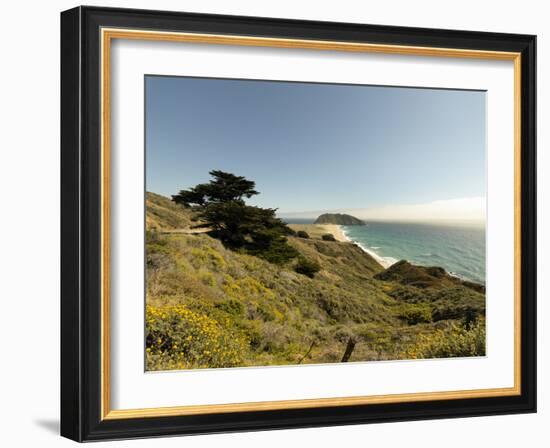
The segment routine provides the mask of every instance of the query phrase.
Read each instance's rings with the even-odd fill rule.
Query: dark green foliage
[[[305,231],[301,230],[297,232],[296,231],[296,236],[300,238],[309,239],[310,237],[308,233]]]
[[[262,237],[268,239],[268,243],[259,245],[251,244],[247,245],[246,252],[252,255],[258,256],[258,257],[275,264],[284,264],[299,255],[299,252],[293,247],[287,243],[286,238],[282,237],[279,235],[274,235],[267,237]]]
[[[327,241],[336,241],[335,237],[332,234],[328,233],[330,234],[326,234],[322,235],[322,240]]]
[[[241,316],[244,312],[244,308],[243,304],[239,301],[232,299],[230,299],[223,302],[216,304],[217,308],[233,316]]]
[[[289,236],[296,236],[297,234],[297,232],[291,228],[289,226],[285,225],[285,234]]]
[[[428,323],[432,321],[432,312],[431,307],[425,304],[403,304],[401,307],[398,315],[402,320],[406,321],[408,325],[415,325],[421,323]]]
[[[243,250],[273,263],[283,264],[297,256],[297,251],[287,244],[286,235],[290,235],[294,232],[281,220],[275,216],[276,209],[255,207],[247,205],[243,199],[259,194],[255,189],[255,183],[239,176],[214,169],[210,174],[213,178],[208,184],[200,184],[187,190],[182,190],[176,195],[172,196],[172,200],[177,203],[193,209],[196,213],[196,219],[202,221],[197,227],[209,229],[210,236],[219,239],[227,247],[236,250]]]
[[[248,198],[259,193],[255,189],[255,183],[246,179],[242,176],[238,176],[218,170],[213,170],[208,173],[215,179],[206,184],[199,184],[187,190],[182,190],[176,195],[172,195],[172,200],[187,207],[194,206],[201,206],[210,203],[242,202],[244,197]]]
[[[471,309],[467,309],[464,314],[463,319],[463,325],[466,329],[470,329],[475,323],[478,317],[475,311]]]
[[[298,273],[306,276],[310,278],[313,278],[315,274],[321,269],[320,265],[315,261],[309,260],[304,257],[300,257],[294,269]]]

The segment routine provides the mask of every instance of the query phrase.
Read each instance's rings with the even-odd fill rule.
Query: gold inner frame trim
[[[101,416],[101,420],[193,415],[217,413],[295,409],[373,404],[510,396],[521,394],[521,199],[521,53],[460,49],[312,40],[170,32],[149,31],[130,29],[102,28],[101,33],[101,196],[101,283]],[[111,409],[110,368],[110,163],[110,48],[113,39],[121,39],[264,47],[404,55],[499,60],[513,61],[514,65],[514,279],[514,387],[430,392],[327,398],[254,402],[131,409]]]

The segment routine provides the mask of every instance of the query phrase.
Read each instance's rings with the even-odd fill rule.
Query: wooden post
[[[347,343],[346,349],[342,358],[341,362],[348,362],[351,356],[356,344],[356,342],[354,338],[350,337]]]
[[[308,357],[315,345],[315,341],[313,341],[310,346],[308,350],[301,358],[298,362],[298,364],[300,364]]]

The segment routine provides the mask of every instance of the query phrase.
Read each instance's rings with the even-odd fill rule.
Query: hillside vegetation
[[[480,286],[461,282],[436,268],[419,268],[403,262],[384,270],[372,257],[352,243],[323,240],[317,236],[306,238],[288,235],[287,242],[299,255],[283,263],[273,263],[242,250],[229,249],[219,240],[206,233],[196,233],[193,211],[156,194],[146,193],[146,252],[147,274],[146,323],[147,370],[154,370],[295,364],[483,355],[485,351],[485,296]],[[300,265],[304,260],[318,267],[310,276],[301,272]]]
[[[166,232],[177,230],[186,230],[190,231],[194,224],[191,220],[191,214],[185,213],[181,206],[174,203],[169,198],[150,192],[146,192],[146,229],[157,229]]]

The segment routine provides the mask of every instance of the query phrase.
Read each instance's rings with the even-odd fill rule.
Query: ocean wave
[[[378,254],[371,248],[364,245],[357,241],[353,241],[357,246],[361,248],[364,252],[368,254],[372,257],[380,264],[385,268],[389,268],[393,264],[397,263],[398,260],[392,257],[384,257]]]
[[[346,228],[342,225],[341,229],[343,236],[349,241],[353,243],[366,253],[372,257],[380,264],[385,268],[387,268],[396,263],[400,261],[392,257],[386,257],[382,256],[374,251],[381,248],[377,246],[370,247],[366,246],[359,241],[355,240],[349,236]]]
[[[425,266],[441,266],[448,272],[459,278],[482,283],[485,276],[484,254],[483,249],[484,245],[483,234],[479,238],[475,236],[469,239],[461,234],[457,235],[447,229],[431,228],[429,232],[402,224],[381,224],[371,226],[370,229],[350,227],[342,229],[347,240],[352,242],[375,259],[378,263],[387,268],[401,259],[405,259],[414,264]],[[383,255],[389,252],[393,257]]]

